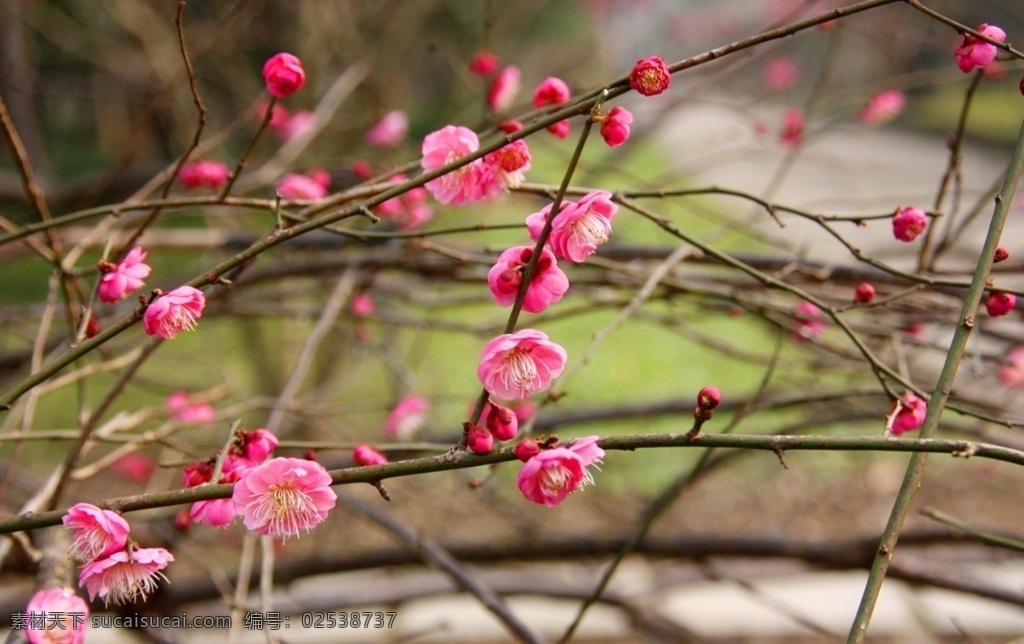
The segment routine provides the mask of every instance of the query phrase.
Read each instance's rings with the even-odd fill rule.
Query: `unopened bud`
[[[525,463],[540,452],[540,447],[536,441],[528,438],[521,441],[515,446],[514,451],[515,456],[521,461]]]
[[[494,438],[490,431],[483,427],[473,424],[465,423],[466,437],[466,443],[470,450],[477,454],[486,454],[490,452],[493,446]]]
[[[995,252],[993,261],[996,263],[1004,261],[1010,257],[1009,250],[1004,247],[998,247]]]
[[[875,300],[876,292],[874,286],[867,282],[865,282],[858,285],[853,299],[854,303],[869,303]]]
[[[718,406],[721,401],[721,393],[716,387],[711,386],[707,387],[704,387],[699,393],[697,398],[698,406],[699,407],[705,410],[711,410]]]

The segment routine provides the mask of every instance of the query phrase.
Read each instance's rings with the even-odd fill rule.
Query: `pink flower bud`
[[[510,409],[489,401],[485,406],[480,418],[479,422],[487,428],[497,440],[506,441],[513,439],[517,435],[518,427],[518,419],[514,412]]]
[[[671,80],[669,68],[661,57],[650,57],[637,61],[629,76],[629,83],[631,88],[645,96],[650,96],[659,94],[669,87]]]
[[[361,317],[366,317],[372,315],[375,309],[375,304],[371,296],[365,293],[361,293],[354,296],[350,303],[350,309],[354,315]]]
[[[893,420],[891,429],[893,434],[897,435],[918,429],[924,422],[927,411],[927,406],[926,402],[913,393],[908,392],[903,396],[902,403],[902,408]]]
[[[268,91],[277,98],[283,98],[301,89],[305,82],[305,73],[300,60],[294,55],[287,53],[278,53],[266,61],[262,71]]]
[[[388,463],[388,460],[384,454],[365,444],[359,444],[353,450],[353,460],[357,465],[364,466],[369,466],[382,465]]]
[[[718,388],[711,386],[701,388],[697,398],[698,407],[705,410],[711,410],[717,407],[721,401],[721,394]]]
[[[521,441],[515,446],[514,451],[515,456],[521,461],[525,463],[540,452],[539,444],[535,440],[527,438]]]
[[[628,139],[630,132],[629,126],[633,121],[633,115],[626,109],[620,106],[616,106],[602,119],[600,133],[606,144],[612,147],[617,147],[623,143]]]
[[[992,292],[985,301],[986,310],[990,316],[995,317],[1006,315],[1014,308],[1016,301],[1016,297],[1013,293],[997,292]]]
[[[192,522],[189,509],[187,508],[182,508],[175,514],[174,523],[175,529],[182,533],[186,532],[191,525]]]
[[[964,34],[960,43],[954,53],[959,69],[967,74],[976,68],[984,68],[993,62],[998,51],[996,46],[969,34]],[[998,27],[982,24],[975,30],[985,36],[1000,43],[1005,41],[1006,33]]]
[[[502,69],[492,83],[487,96],[487,105],[493,112],[503,112],[510,107],[519,90],[521,73],[518,67],[511,65]]]
[[[570,125],[568,120],[562,120],[547,127],[548,131],[560,139],[565,139],[568,135],[570,131]]]
[[[183,483],[184,487],[189,488],[195,487],[211,481],[214,469],[214,464],[210,461],[191,463],[183,467]]]
[[[540,108],[566,102],[570,99],[571,93],[566,83],[558,77],[548,77],[538,85],[533,94],[533,103],[535,107]]]
[[[485,50],[478,53],[470,62],[468,68],[470,72],[476,75],[487,77],[495,72],[499,63],[498,57],[491,52]]]
[[[94,315],[90,315],[85,331],[85,336],[87,339],[93,337],[99,333],[100,329],[98,321]],[[76,328],[80,328],[82,324],[82,317],[85,313],[80,313],[77,317],[76,324]]]
[[[928,220],[926,214],[920,209],[912,207],[898,209],[892,220],[893,228],[893,233],[896,239],[905,242],[912,242],[925,230],[928,224]]]
[[[800,75],[800,69],[795,60],[789,57],[780,56],[769,59],[764,65],[762,69],[762,79],[769,88],[774,91],[785,91],[795,86],[799,79]]]
[[[803,138],[805,124],[803,111],[797,108],[791,108],[784,113],[783,120],[783,126],[780,135],[780,142],[787,147],[794,147],[800,144]]]
[[[994,254],[993,262],[998,263],[1004,261],[1010,257],[1009,250],[1004,247],[998,247]]]
[[[465,425],[466,433],[466,443],[470,450],[477,454],[487,454],[493,449],[494,436],[486,429],[478,425],[468,423]]]
[[[875,300],[876,295],[876,291],[873,285],[865,281],[857,286],[853,300],[856,303],[869,303]]]
[[[178,173],[178,178],[187,189],[194,189],[206,187],[216,190],[224,187],[230,175],[230,169],[222,162],[207,160],[199,160],[183,166]]]
[[[408,128],[408,118],[402,110],[393,110],[384,115],[375,125],[368,130],[365,136],[366,143],[372,147],[379,148],[388,148],[396,146],[406,135]]]

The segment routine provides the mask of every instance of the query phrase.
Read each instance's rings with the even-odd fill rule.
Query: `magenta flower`
[[[484,77],[488,77],[496,71],[499,63],[498,57],[490,51],[483,50],[476,54],[470,62],[468,66],[470,73]]]
[[[913,393],[908,391],[903,397],[901,403],[901,408],[893,420],[891,430],[894,435],[897,435],[918,429],[924,422],[927,411],[927,406],[926,402]]]
[[[520,139],[504,146],[484,157],[484,162],[490,166],[506,189],[519,187],[525,179],[524,173],[531,169],[531,155],[525,140]]]
[[[783,124],[780,136],[780,142],[787,147],[794,147],[800,144],[803,139],[805,121],[803,111],[798,108],[791,108],[784,113],[783,118]]]
[[[517,443],[514,449],[514,453],[517,459],[525,463],[538,454],[539,454],[540,450],[539,444],[535,440],[527,438]]]
[[[479,424],[487,429],[497,440],[506,441],[514,439],[518,431],[518,419],[515,413],[510,409],[489,400],[481,413]]]
[[[526,462],[518,475],[517,484],[525,498],[548,507],[555,507],[574,491],[593,482],[592,476],[587,469],[589,465],[597,463],[604,457],[604,451],[596,445],[598,437],[592,436],[576,440],[569,448],[559,447],[541,451]]]
[[[183,467],[183,485],[187,488],[192,488],[210,481],[212,477],[214,469],[214,463],[212,459],[209,461],[190,463]]]
[[[290,53],[278,53],[267,60],[263,68],[263,74],[268,91],[277,98],[283,98],[298,91],[305,84],[305,73],[300,59]]]
[[[336,494],[331,488],[331,478],[326,469],[317,462],[291,458],[274,458],[245,472],[239,482],[235,484],[232,497],[236,511],[243,516],[243,522],[247,528],[260,534],[278,537],[288,537],[310,529],[324,521],[328,513],[336,504]]]
[[[358,465],[363,466],[371,466],[382,465],[388,463],[388,459],[385,455],[373,448],[365,444],[361,444],[354,447],[352,457],[354,462]]]
[[[873,302],[876,296],[876,291],[874,286],[866,281],[857,286],[853,299],[853,303],[869,303]]]
[[[214,527],[224,527],[230,525],[237,514],[231,498],[223,499],[204,500],[193,503],[189,510],[188,515],[193,522]],[[189,464],[184,467],[183,483],[187,489],[211,482],[215,465],[213,459],[209,461]],[[218,483],[235,483],[250,465],[235,455],[230,454],[225,458],[223,468]]]
[[[269,125],[277,134],[282,141],[288,141],[294,138],[305,136],[309,134],[315,130],[318,124],[318,120],[315,114],[309,110],[299,110],[284,118],[272,118]],[[277,110],[282,109],[278,105],[275,109],[275,117],[277,116]]]
[[[165,401],[164,406],[171,419],[179,422],[191,424],[209,424],[215,419],[215,411],[212,405],[202,402],[193,402],[189,393],[182,391],[171,393]]]
[[[149,276],[152,267],[142,262],[146,259],[146,253],[141,246],[135,246],[121,262],[111,268],[112,265],[106,262],[101,262],[99,270],[104,271],[98,289],[98,295],[103,302],[115,302],[126,297],[143,286],[145,278]]]
[[[571,96],[570,90],[565,82],[559,78],[555,77],[548,77],[537,86],[533,94],[533,103],[535,107],[540,108],[568,102]]]
[[[507,400],[522,398],[549,388],[552,380],[562,374],[568,356],[562,347],[550,341],[545,333],[532,329],[524,329],[512,334],[504,334],[493,339],[485,347],[476,373],[490,395]]]
[[[893,233],[896,239],[905,242],[912,242],[925,230],[928,224],[928,219],[924,212],[918,208],[910,207],[898,209],[892,220],[893,229]]]
[[[26,610],[30,617],[27,624],[26,635],[30,644],[83,644],[87,623],[90,612],[87,603],[69,588],[51,588],[36,592],[29,601]],[[38,620],[31,617],[33,614],[46,616]]]
[[[319,180],[305,175],[293,173],[287,173],[275,185],[276,192],[284,199],[309,200],[322,199],[328,195],[328,186],[323,185],[323,179]]]
[[[461,205],[493,196],[502,190],[501,180],[489,165],[479,159],[426,183],[425,187],[435,199],[444,204]],[[425,172],[431,172],[474,152],[480,147],[477,135],[471,130],[465,127],[449,125],[426,136],[423,140],[421,165]]]
[[[158,297],[146,308],[143,318],[143,323],[146,333],[170,340],[174,339],[178,332],[194,329],[197,320],[201,315],[205,305],[205,298],[202,292],[190,286],[182,286]]]
[[[891,122],[903,112],[906,104],[906,98],[903,92],[896,90],[885,90],[872,96],[857,117],[860,123],[877,126]]]
[[[633,122],[633,115],[626,108],[619,106],[615,106],[605,117],[599,117],[601,122],[600,133],[606,144],[612,147],[618,147],[627,140],[630,134],[630,129],[629,125]]]
[[[1008,387],[1024,387],[1024,346],[1018,346],[1009,350],[1006,355],[1006,361],[1000,366],[999,373],[999,379],[1002,384]]]
[[[504,112],[511,106],[520,88],[521,71],[518,67],[510,65],[503,68],[493,81],[488,91],[487,98],[487,105],[494,112]]]
[[[494,437],[491,432],[485,428],[475,424],[465,423],[466,432],[465,439],[467,447],[473,452],[477,454],[487,454],[493,449]]]
[[[81,571],[79,584],[87,589],[91,601],[100,596],[107,607],[112,602],[118,605],[145,599],[148,595],[156,590],[159,579],[167,580],[161,571],[175,558],[164,548],[136,548],[131,550],[120,550],[104,558],[93,561],[85,565]]]
[[[568,277],[558,268],[555,256],[549,249],[544,248],[538,261],[523,304],[523,310],[532,313],[541,313],[551,304],[560,300],[569,287]],[[499,257],[498,261],[488,272],[488,283],[495,301],[501,306],[511,306],[515,301],[523,276],[527,264],[533,256],[534,248],[527,246],[517,246],[504,251]]]
[[[630,88],[645,96],[659,95],[669,87],[671,80],[670,70],[663,59],[657,56],[638,60],[629,76]]]
[[[997,317],[1006,315],[1015,307],[1016,299],[1016,295],[1009,293],[996,291],[989,294],[985,301],[985,306],[988,313],[991,317]]]
[[[408,394],[392,409],[386,421],[385,428],[385,434],[389,437],[403,441],[411,439],[423,426],[430,406],[428,400],[413,394]]]
[[[550,125],[546,129],[553,135],[560,139],[565,139],[568,135],[570,131],[570,124],[568,120],[562,120]]]
[[[776,91],[784,91],[789,89],[796,85],[800,77],[800,70],[799,66],[794,59],[784,56],[774,57],[765,62],[762,68],[762,79],[769,89]]]
[[[592,191],[583,197],[578,203],[564,202],[563,207],[554,220],[548,242],[557,257],[564,258],[577,263],[582,262],[596,251],[597,246],[606,242],[611,233],[611,222],[619,208],[611,200],[611,193],[604,191]],[[550,209],[550,206],[529,216],[526,223],[532,239],[536,241],[539,237]]]
[[[993,62],[999,49],[994,45],[969,34],[964,34],[960,43],[954,53],[958,67],[963,73],[968,73],[977,68],[984,68]],[[975,30],[985,36],[1000,43],[1005,41],[1006,33],[999,27],[982,24]]]
[[[238,431],[236,435],[236,446],[239,458],[250,467],[264,462],[279,444],[279,440],[272,432],[262,429]]]
[[[88,561],[104,557],[125,547],[130,526],[124,518],[115,512],[86,503],[79,503],[70,507],[62,519],[64,527],[75,531],[70,552],[77,560]]]
[[[219,528],[229,526],[237,515],[232,499],[217,499],[205,501],[198,501],[193,503],[189,511],[189,517],[195,523]],[[233,482],[222,477],[221,482],[226,483]]]
[[[405,137],[408,130],[408,118],[402,110],[393,110],[384,115],[378,122],[367,131],[365,138],[368,145],[375,148],[388,148],[396,146]]]
[[[230,169],[222,162],[208,160],[200,160],[187,164],[181,168],[178,175],[179,180],[189,189],[194,189],[206,187],[216,190],[222,188],[226,183],[231,173]]]

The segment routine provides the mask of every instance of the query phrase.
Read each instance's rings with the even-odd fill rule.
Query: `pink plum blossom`
[[[262,429],[237,431],[233,450],[239,458],[243,466],[251,467],[264,462],[279,444],[279,439],[270,431]]]
[[[927,411],[927,406],[926,402],[913,393],[908,391],[902,398],[900,410],[893,419],[891,428],[892,434],[897,435],[918,429],[924,422]]]
[[[206,187],[216,190],[222,188],[230,177],[231,171],[225,164],[218,161],[206,160],[200,160],[189,163],[181,168],[178,175],[179,180],[189,189],[194,189]]]
[[[26,610],[29,617],[26,635],[30,644],[83,644],[88,620],[90,612],[87,603],[69,588],[49,588],[35,593],[29,601]],[[41,620],[33,617],[42,616]]]
[[[550,341],[547,335],[540,331],[532,329],[524,329],[512,334],[504,334],[493,339],[485,347],[476,374],[488,392],[496,397],[507,400],[522,398],[549,388],[552,380],[562,374],[568,356],[562,347]]]
[[[523,424],[529,421],[533,417],[537,410],[537,405],[528,400],[520,400],[512,404],[512,408],[517,418],[518,424]]]
[[[279,537],[288,537],[310,529],[324,521],[330,509],[335,506],[337,496],[330,486],[332,482],[327,470],[317,462],[293,458],[274,458],[245,472],[234,488],[232,498],[237,512],[242,515],[245,526],[258,534]]]
[[[286,173],[277,183],[275,187],[277,193],[284,199],[309,200],[321,199],[327,196],[329,188],[316,178],[296,173]]]
[[[577,263],[584,261],[596,251],[597,246],[607,241],[611,233],[611,223],[619,207],[611,201],[611,193],[604,191],[592,191],[586,195],[577,203],[563,202],[563,207],[554,220],[548,242],[557,258],[564,258]],[[532,238],[535,242],[539,237],[550,209],[550,205],[540,211],[529,216],[525,222]]]
[[[291,54],[282,52],[274,55],[267,60],[263,68],[263,75],[268,91],[277,98],[283,98],[298,91],[305,84],[305,73],[300,59]]]
[[[999,373],[999,380],[1004,386],[1017,388],[1024,387],[1024,346],[1018,346],[1009,350],[1006,355],[1006,361],[1000,366]]]
[[[132,452],[123,456],[112,463],[110,467],[111,471],[119,474],[132,481],[142,483],[148,481],[152,474],[155,468],[153,460],[144,454],[139,452]]]
[[[553,135],[560,139],[565,139],[568,135],[570,131],[570,124],[568,120],[562,120],[550,125],[546,129]]]
[[[616,106],[606,115],[600,118],[601,124],[600,133],[605,143],[611,147],[618,147],[627,140],[630,134],[630,129],[629,125],[633,122],[633,116],[631,112],[625,108],[620,106]]]
[[[801,301],[797,306],[795,310],[795,318],[792,333],[794,339],[801,340],[806,340],[820,337],[826,329],[826,325],[822,318],[823,314],[822,310],[816,305],[807,301]]]
[[[353,314],[359,317],[367,317],[373,314],[375,310],[375,302],[369,294],[365,293],[361,293],[354,296],[350,302],[349,307]]]
[[[516,414],[510,409],[489,400],[481,413],[479,424],[484,427],[493,434],[494,438],[501,441],[506,441],[514,439],[518,431],[518,420]]]
[[[600,461],[604,456],[604,451],[597,446],[598,436],[592,436],[576,440],[569,448],[559,447],[541,451],[526,462],[518,475],[517,484],[525,499],[554,508],[570,494],[585,485],[593,483],[593,479],[587,467]]]
[[[558,268],[555,256],[549,249],[544,248],[537,262],[523,305],[523,310],[532,313],[541,313],[551,304],[560,300],[569,287],[568,277]],[[527,264],[533,256],[534,248],[527,246],[515,246],[503,252],[488,274],[488,283],[495,300],[500,306],[511,306],[515,301]]]
[[[996,317],[1007,315],[1015,306],[1016,300],[1016,295],[1004,292],[994,291],[985,299],[985,306],[989,316]]]
[[[394,147],[403,140],[408,130],[408,118],[402,110],[393,110],[384,115],[378,122],[367,131],[365,138],[368,145],[375,148],[387,148]]]
[[[199,501],[193,503],[189,511],[189,517],[192,522],[218,528],[229,526],[238,515],[231,498]],[[234,474],[221,478],[221,483],[231,483],[238,480],[238,474]]]
[[[207,461],[192,463],[188,464],[183,467],[183,485],[187,488],[191,488],[205,483],[211,481],[214,470],[214,459]]]
[[[519,68],[512,64],[503,68],[494,79],[488,91],[487,98],[487,105],[494,112],[504,112],[511,106],[520,88],[521,73]]]
[[[891,122],[903,112],[906,104],[906,98],[903,92],[896,90],[886,90],[873,95],[858,115],[858,121],[864,124],[877,126]]]
[[[631,71],[629,77],[629,84],[632,89],[645,96],[659,95],[669,87],[671,80],[670,70],[663,59],[655,56],[639,60]]]
[[[498,177],[506,189],[519,187],[525,180],[524,173],[531,169],[531,155],[525,140],[520,139],[504,146],[484,157],[485,163],[491,166],[492,170]]]
[[[567,102],[571,96],[570,90],[567,85],[562,79],[555,77],[548,77],[537,86],[533,94],[533,103],[535,107],[540,108],[548,106],[556,105]]]
[[[161,295],[146,308],[143,318],[143,323],[146,334],[155,335],[164,339],[171,340],[181,331],[195,329],[196,320],[202,315],[205,304],[205,298],[202,292],[190,286],[183,286]]]
[[[87,589],[90,599],[102,598],[107,607],[112,602],[118,605],[145,599],[150,594],[156,590],[159,579],[167,580],[161,571],[175,558],[165,548],[136,548],[128,550],[121,550],[86,564],[81,571],[79,584]]]
[[[926,215],[922,210],[912,207],[898,209],[892,220],[893,229],[893,233],[896,239],[905,242],[912,242],[925,230],[928,224],[928,220]]]
[[[315,114],[309,110],[299,110],[281,119],[272,118],[269,125],[277,134],[282,141],[286,141],[305,136],[316,130],[318,124],[318,120]],[[278,106],[275,110],[275,117],[277,112]]]
[[[376,449],[364,444],[360,444],[354,448],[352,457],[354,462],[358,465],[363,466],[374,466],[388,463],[387,457]]]
[[[98,295],[103,302],[115,302],[126,297],[143,286],[145,278],[149,276],[152,267],[142,262],[146,259],[147,253],[139,246],[135,246],[122,261],[111,268],[109,263],[101,263],[100,269],[104,272],[100,280]]]
[[[385,435],[395,439],[405,441],[413,437],[423,426],[430,406],[428,400],[414,394],[408,394],[393,408],[387,419],[385,427]]]
[[[977,68],[984,68],[993,62],[999,49],[994,45],[969,34],[964,34],[961,41],[954,53],[958,67],[963,73],[968,73]],[[1000,27],[982,24],[975,30],[983,35],[993,40],[1001,43],[1005,41],[1006,34]]]
[[[491,432],[485,428],[475,424],[466,423],[465,428],[465,441],[468,448],[473,452],[477,454],[487,454],[493,449],[494,437]]]
[[[869,303],[873,302],[876,296],[876,291],[874,286],[868,282],[863,282],[857,286],[855,292],[853,300],[856,303]]]
[[[468,68],[470,72],[476,75],[487,77],[493,74],[497,69],[499,62],[498,57],[490,51],[483,50],[477,53],[469,63]]]
[[[783,124],[780,136],[780,142],[787,147],[794,147],[800,144],[803,139],[805,122],[803,111],[798,108],[791,108],[784,113],[783,118]]]
[[[73,540],[70,550],[73,556],[81,561],[88,561],[104,557],[125,547],[130,526],[124,518],[115,512],[102,509],[89,503],[79,503],[70,507],[62,519],[65,528],[74,530]]]
[[[789,89],[796,85],[800,77],[800,67],[793,58],[784,56],[780,56],[769,59],[762,68],[762,78],[766,85],[773,91],[784,91]]]
[[[213,421],[215,417],[215,411],[211,404],[203,402],[193,402],[189,393],[182,391],[171,393],[165,401],[164,406],[172,420],[192,424],[207,424]]]
[[[503,186],[500,179],[490,166],[479,159],[426,183],[425,187],[435,199],[444,204],[461,205],[493,196],[502,190]],[[465,127],[449,125],[426,136],[423,140],[421,165],[425,172],[431,172],[479,150],[479,140],[475,132]]]
[[[514,453],[517,459],[525,463],[535,456],[541,451],[539,445],[535,440],[527,438],[517,443],[514,449]]]

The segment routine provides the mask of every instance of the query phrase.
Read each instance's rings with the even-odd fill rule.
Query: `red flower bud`
[[[704,387],[699,393],[697,398],[698,406],[705,410],[711,410],[718,406],[721,401],[721,393],[716,387],[710,386],[708,387]]]
[[[515,446],[514,451],[516,457],[521,461],[525,463],[540,452],[540,447],[536,441],[528,438],[521,441]]]

